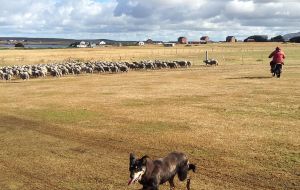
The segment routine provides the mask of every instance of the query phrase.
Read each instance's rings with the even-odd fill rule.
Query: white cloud
[[[208,34],[215,40],[222,40],[227,35],[234,35],[244,37],[254,34],[267,34],[272,35],[300,31],[300,2],[296,0],[202,0],[170,0],[166,1],[158,0],[24,0],[12,1],[0,0],[0,36],[29,36],[52,37],[79,38],[110,38],[128,40],[141,40],[150,37],[154,39],[169,40],[176,40],[178,36],[185,35],[194,40],[198,39],[201,35]]]
[[[232,0],[234,1],[230,1],[226,6],[226,11],[230,13],[230,12],[236,14],[242,15],[252,13],[255,11],[255,5],[253,1],[246,1]]]

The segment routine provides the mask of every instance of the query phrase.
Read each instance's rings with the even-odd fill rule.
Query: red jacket
[[[284,63],[285,55],[283,51],[279,50],[280,51],[276,50],[270,54],[269,57],[270,58],[274,57],[273,58],[273,62],[275,63],[279,63],[282,64]]]

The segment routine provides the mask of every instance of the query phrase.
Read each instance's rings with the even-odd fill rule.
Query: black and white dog
[[[195,172],[196,168],[195,164],[190,164],[186,155],[182,153],[178,152],[172,152],[165,157],[160,159],[154,160],[150,159],[148,156],[144,156],[138,160],[132,152],[130,155],[130,165],[129,163],[130,179],[127,185],[130,185],[138,181],[143,186],[142,190],[158,190],[160,184],[164,184],[165,182],[169,182],[171,190],[175,188],[174,182],[174,178],[177,174],[180,181],[183,181],[187,179],[189,170]],[[187,183],[187,189],[190,190],[190,181],[188,178]]]

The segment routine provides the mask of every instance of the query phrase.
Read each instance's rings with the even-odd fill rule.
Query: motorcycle
[[[275,76],[275,74],[277,78],[280,78],[282,71],[282,64],[280,63],[276,63],[273,69],[272,70],[272,74],[274,78]]]

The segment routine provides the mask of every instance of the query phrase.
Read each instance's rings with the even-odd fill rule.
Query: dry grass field
[[[278,45],[273,43],[261,44],[241,44],[214,44],[191,47],[180,46],[176,48],[137,47],[127,48],[42,50],[0,50],[0,65],[28,64],[45,63],[69,58],[117,60],[166,59],[185,59],[193,61],[194,67],[187,69],[144,71],[131,71],[125,74],[99,74],[40,79],[34,79],[27,81],[14,80],[10,82],[0,82],[0,189],[6,190],[49,189],[61,189],[135,190],[141,188],[138,184],[127,187],[129,177],[128,166],[130,152],[134,152],[139,156],[146,154],[153,158],[161,157],[174,150],[185,152],[193,163],[197,163],[198,171],[191,175],[191,186],[193,190],[208,189],[300,189],[300,46],[293,44],[279,44],[288,55],[281,79],[272,78],[269,72],[268,55]],[[219,59],[220,65],[216,67],[205,67],[202,62],[206,49],[211,56]],[[177,189],[184,189],[185,185],[176,179]],[[163,185],[161,190],[167,190],[169,185]]]

